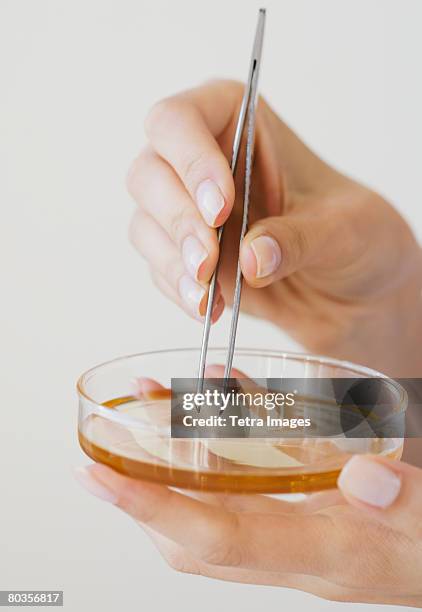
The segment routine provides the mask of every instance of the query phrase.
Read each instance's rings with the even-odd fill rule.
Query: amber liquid
[[[238,440],[231,442],[221,440],[216,443],[200,440],[164,440],[164,445],[158,446],[158,437],[148,437],[140,441],[139,436],[129,428],[119,424],[111,424],[101,416],[91,415],[82,423],[79,433],[79,441],[82,448],[93,460],[107,465],[127,476],[180,488],[237,493],[292,493],[317,491],[335,487],[338,475],[351,453],[341,449],[328,439],[315,444],[298,438],[280,443],[276,440],[264,445],[262,441]],[[386,440],[373,439],[366,442],[372,446],[368,452],[380,453],[394,459],[401,458],[402,444],[391,445],[385,450]],[[126,410],[130,414],[131,407],[140,402],[133,397],[127,396],[104,402],[104,406],[114,411]],[[150,404],[170,403],[170,390],[150,392],[147,399]],[[255,454],[259,460],[245,459],[245,452],[252,458]],[[281,462],[277,466],[278,455]]]

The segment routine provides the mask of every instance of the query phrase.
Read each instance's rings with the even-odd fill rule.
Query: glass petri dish
[[[335,487],[339,472],[350,456],[357,453],[369,453],[400,459],[403,448],[403,437],[313,437],[241,439],[192,439],[171,438],[171,418],[170,389],[172,378],[189,378],[195,375],[199,359],[199,348],[156,351],[122,357],[97,366],[84,373],[78,381],[79,409],[78,434],[81,447],[89,457],[130,477],[152,481],[178,488],[237,493],[303,493]],[[407,404],[407,394],[400,385],[379,372],[347,362],[323,357],[269,350],[239,349],[235,351],[233,367],[253,379],[378,378],[381,385],[388,385],[391,400],[388,407],[389,412],[403,414]],[[209,348],[208,363],[224,364],[227,352],[226,348]],[[134,381],[140,377],[149,382],[148,391],[141,395],[134,393]],[[318,409],[323,412],[327,408],[322,405]]]

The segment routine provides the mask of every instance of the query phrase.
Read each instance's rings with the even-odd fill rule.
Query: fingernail
[[[367,504],[381,508],[385,508],[392,504],[397,497],[399,493],[401,485],[401,481],[397,474],[384,465],[370,459],[356,455],[350,459],[343,469],[338,480],[338,485],[343,492]]]
[[[207,251],[199,240],[194,235],[190,235],[185,238],[182,247],[182,257],[187,270],[193,279],[197,280],[200,266],[204,262],[208,255]]]
[[[214,323],[217,321],[216,314],[220,308],[221,304],[222,306],[223,299],[221,295],[216,301],[213,306],[211,322]]]
[[[261,235],[253,240],[250,245],[255,256],[257,265],[256,278],[262,278],[271,275],[277,270],[281,262],[281,251],[279,245],[272,237],[265,235]]]
[[[179,281],[179,293],[181,297],[192,313],[197,316],[201,316],[200,307],[203,299],[206,293],[205,289],[197,283],[190,277],[184,274]]]
[[[219,296],[218,299],[215,299],[214,302],[212,309],[212,313],[213,315],[219,306],[223,298],[221,297],[223,296]]]
[[[89,492],[95,496],[103,500],[113,504],[117,503],[117,498],[115,494],[101,483],[92,475],[90,471],[90,467],[81,467],[74,470],[74,475],[76,480]]]
[[[196,193],[197,203],[201,213],[208,225],[212,226],[214,225],[219,214],[223,208],[225,203],[224,198],[218,186],[212,180],[208,179],[200,184]]]

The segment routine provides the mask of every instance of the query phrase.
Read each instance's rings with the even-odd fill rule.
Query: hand
[[[331,600],[421,606],[422,602],[422,470],[399,462],[363,455],[353,457],[345,467],[339,479],[340,490],[314,494],[302,503],[286,502],[263,496],[228,496],[207,494],[185,495],[160,485],[129,479],[100,464],[95,464],[79,471],[78,479],[92,493],[116,505],[132,516],[145,530],[169,564],[177,570],[229,581],[296,588]]]
[[[364,363],[397,376],[418,376],[422,368],[418,339],[422,335],[421,280],[420,250],[408,226],[395,210],[377,194],[338,173],[314,155],[274,113],[262,99],[258,107],[255,155],[250,212],[250,229],[241,246],[240,261],[246,281],[242,298],[242,309],[281,327],[312,351]],[[139,205],[131,225],[131,240],[149,264],[154,281],[163,292],[193,316],[199,317],[205,313],[208,284],[218,258],[218,244],[215,228],[230,218],[225,230],[222,261],[213,319],[217,320],[232,296],[234,267],[237,260],[241,203],[234,197],[243,190],[235,188],[228,161],[243,88],[240,84],[220,80],[160,102],[153,107],[146,120],[146,130],[150,143],[134,163],[128,178],[129,190]]]

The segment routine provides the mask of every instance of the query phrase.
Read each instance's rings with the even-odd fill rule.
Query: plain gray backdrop
[[[72,468],[88,462],[77,445],[75,379],[87,367],[115,356],[157,348],[200,345],[201,327],[160,296],[151,283],[146,266],[127,242],[127,228],[133,205],[124,188],[126,170],[144,142],[143,119],[151,103],[163,96],[213,77],[246,78],[258,3],[253,0],[65,0],[0,0],[0,103],[1,397],[0,589],[64,589],[66,610],[99,612],[176,609],[186,611],[279,609],[340,610],[347,606],[290,590],[230,584],[176,573],[168,569],[142,531],[129,518],[88,495],[73,481]],[[386,195],[422,235],[420,164],[421,120],[422,2],[413,0],[267,0],[268,18],[260,89],[280,115],[325,159]],[[292,342],[265,323],[242,317],[239,327],[238,345],[290,349]],[[225,344],[229,321],[227,313],[213,331],[213,344]],[[356,605],[352,608],[370,612],[375,606]]]

